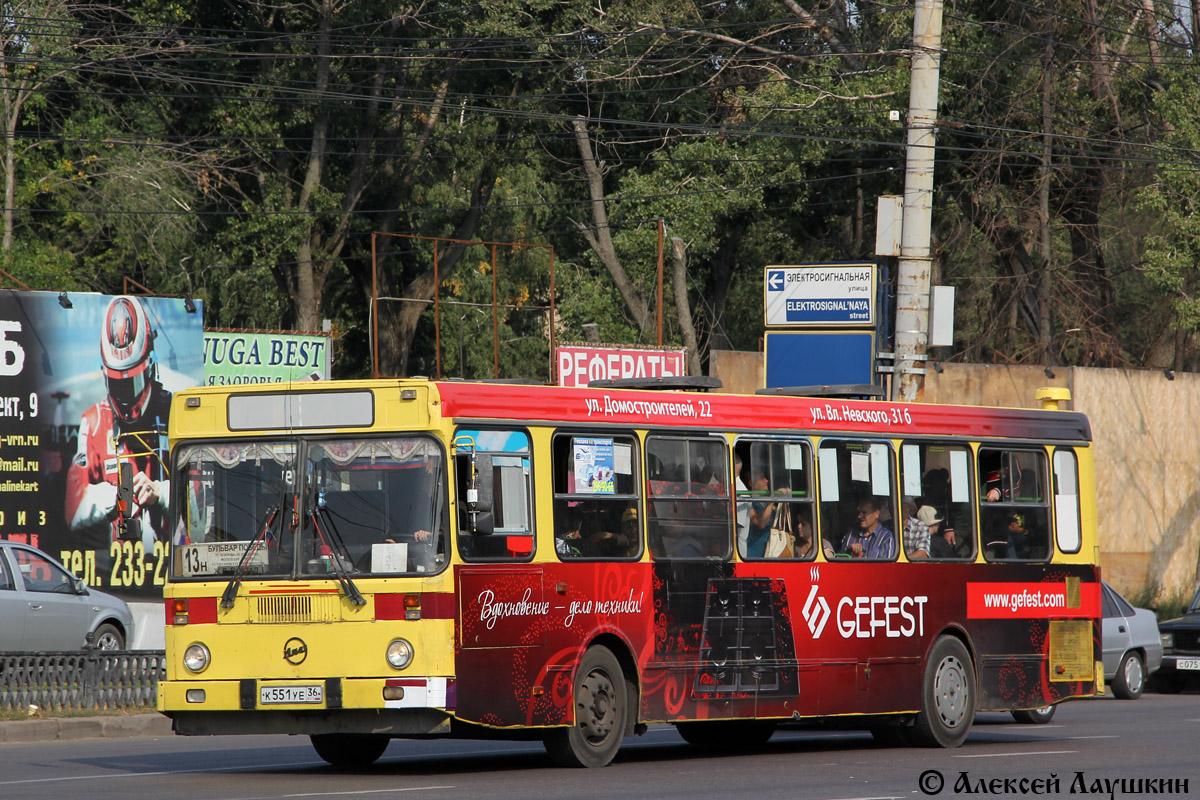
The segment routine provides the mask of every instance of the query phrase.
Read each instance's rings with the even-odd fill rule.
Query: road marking
[[[451,785],[431,785],[414,787],[344,791],[326,791],[320,792],[257,796],[234,798],[223,797],[218,800],[281,800],[289,798],[328,797],[361,795],[365,794],[378,795],[389,793],[408,792],[456,788]]]
[[[382,794],[396,792],[405,792],[456,788],[451,785],[433,785],[427,786],[385,789],[374,789],[336,792],[321,792],[279,795],[267,797],[292,798],[317,797],[342,796],[372,794]]]
[[[980,758],[1003,757],[1031,756],[1040,755],[1065,754],[1075,754],[1080,751],[1030,751],[1028,752],[1002,753],[988,754],[960,755],[952,756],[955,758]]]
[[[1119,738],[1118,735],[1093,735],[1089,736],[1081,736],[1065,737],[1066,740],[1081,740],[1100,739]]]
[[[150,772],[133,772],[51,777],[47,778],[18,780],[14,781],[0,781],[0,787],[4,786],[45,783],[61,781],[97,780],[106,779],[156,777],[167,775],[180,775],[225,772],[257,771],[264,769],[299,767],[317,765],[324,765],[324,761],[316,760],[314,761],[290,762],[270,764],[262,764],[244,767],[226,767],[199,769],[166,770]]]

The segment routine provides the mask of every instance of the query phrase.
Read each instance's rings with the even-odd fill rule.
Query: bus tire
[[[921,746],[951,748],[960,746],[967,737],[974,717],[976,692],[975,674],[970,656],[964,644],[953,636],[943,635],[935,641],[927,661],[923,678],[921,712],[917,715],[912,732],[913,742]]]
[[[777,724],[774,720],[718,720],[716,721],[682,721],[676,723],[678,734],[690,745],[706,749],[715,748],[746,751],[760,748],[769,740],[775,731]]]
[[[1010,713],[1017,723],[1031,724],[1044,724],[1049,723],[1054,716],[1056,709],[1056,705],[1051,705],[1035,709],[1025,710],[1015,710]]]
[[[312,745],[321,759],[334,766],[343,767],[364,767],[374,763],[385,751],[390,741],[389,737],[375,734],[312,734],[310,738]]]
[[[615,757],[627,729],[630,707],[626,681],[619,662],[610,650],[597,644],[586,651],[577,669],[573,694],[575,723],[571,726],[553,729],[545,734],[544,745],[551,758],[557,765],[567,767],[602,767],[608,765]]]
[[[1142,660],[1139,654],[1131,651],[1124,654],[1117,671],[1112,682],[1112,694],[1119,699],[1132,700],[1140,698],[1145,686],[1145,672]]]

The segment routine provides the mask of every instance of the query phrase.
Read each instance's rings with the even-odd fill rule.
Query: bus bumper
[[[324,710],[188,711],[165,712],[173,719],[173,728],[176,734],[188,736],[215,735],[279,734],[309,735],[337,733],[390,735],[407,737],[448,735],[451,731],[451,715],[445,711],[433,709],[322,709]]]
[[[454,680],[442,677],[412,677],[400,678],[256,680],[210,680],[164,681],[159,684],[158,709],[173,719],[175,732],[186,735],[269,733],[307,734],[322,733],[373,733],[410,736],[448,734],[454,697]],[[295,688],[299,685],[319,691],[320,703],[271,703],[272,689]]]

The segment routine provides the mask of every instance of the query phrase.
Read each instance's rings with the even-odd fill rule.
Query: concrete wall
[[[723,384],[722,392],[742,394],[753,394],[755,390],[765,386],[765,358],[764,353],[732,351],[710,351],[709,374],[722,380]]]
[[[925,402],[1036,408],[1035,390],[1046,385],[1070,388],[1073,400],[1064,407],[1088,414],[1092,428],[1096,461],[1101,565],[1106,579],[1123,592],[1136,593],[1148,586],[1156,588],[1156,599],[1164,601],[1190,594],[1200,576],[1200,432],[1192,421],[1200,415],[1200,374],[1177,374],[1171,381],[1159,370],[1052,368],[1054,378],[1048,377],[1043,367],[943,364],[941,374],[931,371],[926,380]],[[764,385],[761,353],[722,353],[711,373],[723,380],[727,391],[743,391],[751,373],[759,382],[748,390]]]

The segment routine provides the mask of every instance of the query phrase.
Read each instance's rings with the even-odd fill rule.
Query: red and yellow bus
[[[895,403],[807,396],[752,396],[611,388],[572,388],[407,379],[195,389],[176,395],[171,416],[173,548],[166,597],[167,676],[157,701],[180,735],[282,733],[309,735],[320,757],[334,764],[368,764],[380,756],[391,738],[436,736],[542,738],[556,763],[600,767],[649,722],[674,723],[687,742],[744,746],[765,741],[781,721],[814,720],[864,728],[888,742],[948,747],[963,743],[977,711],[1010,711],[1036,722],[1058,701],[1103,693],[1093,458],[1087,418],[1058,408],[1062,390],[1046,390],[1042,410]]]

